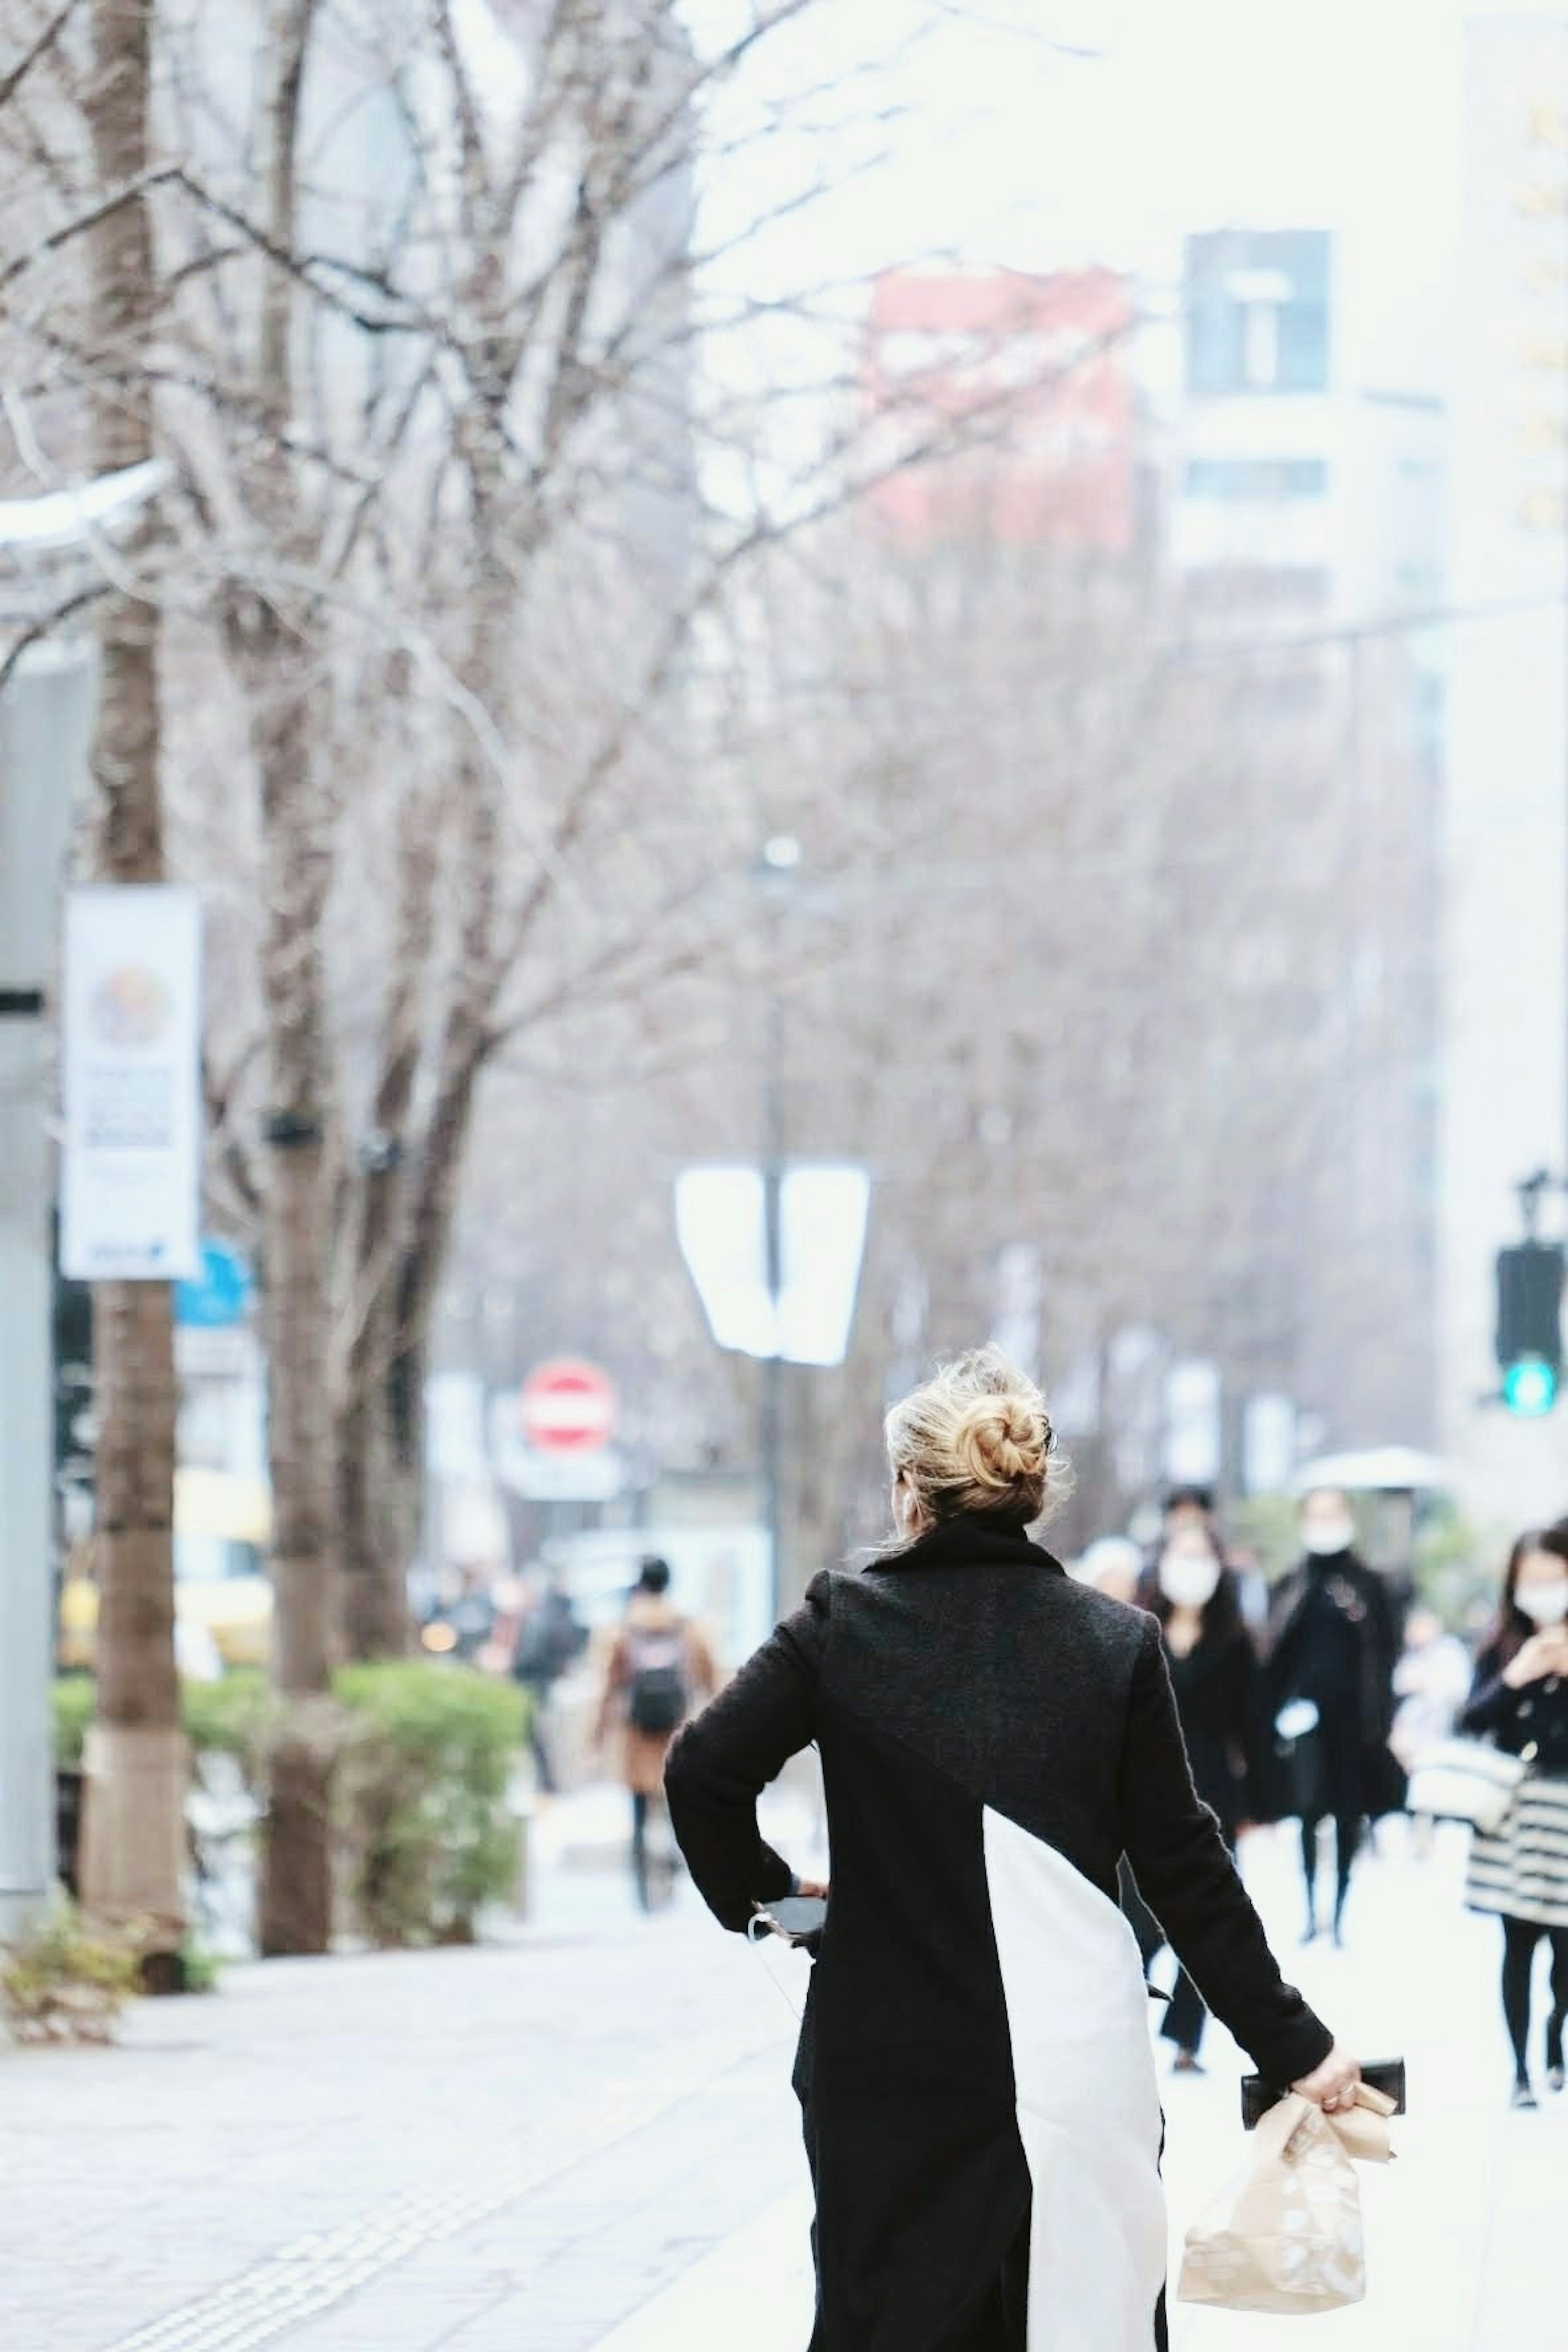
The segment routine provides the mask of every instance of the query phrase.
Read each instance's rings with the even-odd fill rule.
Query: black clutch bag
[[[1251,2132],[1265,2114],[1289,2095],[1289,2086],[1279,2087],[1267,2083],[1262,2076],[1255,2074],[1244,2077],[1241,2084],[1242,2119],[1244,2130]],[[1394,2101],[1396,2115],[1406,2113],[1406,2067],[1403,2060],[1365,2064],[1362,2075],[1368,2085]]]

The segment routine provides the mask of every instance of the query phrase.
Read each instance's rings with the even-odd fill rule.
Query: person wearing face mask
[[[1547,2081],[1554,2094],[1565,2088],[1564,2028],[1568,2021],[1568,1526],[1521,1537],[1509,1559],[1499,1617],[1479,1659],[1471,1697],[1460,1718],[1460,1730],[1490,1738],[1506,1752],[1527,1759],[1529,1773],[1500,1832],[1473,1839],[1467,1890],[1470,1908],[1500,1916],[1503,1930],[1502,2004],[1515,2063],[1514,2106],[1536,2107],[1529,2064],[1534,1962],[1543,1937],[1552,1951],[1552,2004],[1546,2025]]]
[[[1254,1651],[1242,1617],[1235,1578],[1227,1571],[1211,1528],[1190,1520],[1171,1529],[1159,1556],[1148,1604],[1160,1623],[1177,1709],[1197,1792],[1216,1816],[1226,1844],[1234,1851],[1242,1829],[1257,1810],[1253,1796],[1261,1759],[1259,1681]],[[1176,2048],[1174,2073],[1202,2073],[1199,2053],[1208,2013],[1190,1975],[1182,1969],[1161,2032]]]
[[[1306,1941],[1319,1934],[1317,1897],[1319,1832],[1324,1820],[1335,1823],[1337,1874],[1333,1923],[1334,1942],[1342,1943],[1346,1900],[1364,1822],[1400,1808],[1404,1779],[1388,1746],[1394,1714],[1393,1675],[1399,1647],[1395,1612],[1383,1580],[1356,1556],[1354,1519],[1345,1493],[1327,1487],[1307,1493],[1300,1512],[1305,1560],[1279,1587],[1272,1613],[1265,1678],[1269,1715],[1288,1753],[1289,1801],[1282,1809],[1299,1815],[1306,1895]]]

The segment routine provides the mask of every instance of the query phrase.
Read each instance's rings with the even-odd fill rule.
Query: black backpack
[[[655,1737],[667,1737],[678,1730],[687,1716],[689,1701],[685,1628],[678,1624],[667,1629],[632,1629],[629,1633],[628,1720],[635,1731]]]

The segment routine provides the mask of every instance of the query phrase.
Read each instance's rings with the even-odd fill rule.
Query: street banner
[[[89,1281],[195,1279],[203,1273],[200,1223],[202,1129],[201,1046],[201,911],[195,891],[160,886],[105,886],[72,890],[66,901],[62,1049],[64,1124],[60,1262],[66,1276]]]
[[[829,1368],[843,1362],[851,1333],[868,1224],[870,1187],[865,1170],[849,1163],[797,1162],[782,1169],[779,1181],[780,1290],[776,1298],[769,1292],[765,1173],[753,1164],[699,1165],[681,1171],[676,1184],[676,1223],[679,1244],[718,1346],[754,1357]]]

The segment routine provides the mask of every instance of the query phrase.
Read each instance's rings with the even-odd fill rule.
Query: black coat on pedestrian
[[[1522,1643],[1535,1629],[1521,1614],[1519,1622],[1524,1631],[1510,1641],[1489,1643],[1478,1658],[1471,1694],[1457,1726],[1461,1732],[1491,1738],[1500,1748],[1516,1757],[1527,1754],[1537,1773],[1552,1778],[1568,1778],[1568,1680],[1552,1675],[1514,1689],[1502,1677]]]
[[[788,1758],[813,1740],[821,1751],[832,1852],[833,1890],[795,2073],[817,2199],[818,2309],[812,2352],[1052,2352],[1065,2345],[1136,2352],[1164,2343],[1165,2221],[1158,2172],[1163,2130],[1140,1954],[1116,1901],[1118,1859],[1126,1852],[1145,1896],[1210,2004],[1271,2081],[1296,2080],[1327,2055],[1331,2036],[1281,1977],[1215,1820],[1193,1787],[1157,1625],[1075,1582],[1016,1526],[961,1517],[860,1573],[830,1573],[675,1745],[667,1779],[672,1821],[697,1885],[722,1925],[736,1930],[792,1885],[790,1866],[760,1839],[755,1802]]]
[[[1167,1650],[1167,1661],[1194,1780],[1200,1799],[1215,1812],[1228,1843],[1234,1843],[1242,1822],[1260,1819],[1266,1801],[1269,1759],[1265,1738],[1262,1685],[1257,1654],[1233,1595],[1223,1590],[1206,1613],[1203,1634],[1184,1658]]]
[[[1387,1745],[1395,1712],[1393,1679],[1399,1646],[1396,1612],[1384,1580],[1351,1549],[1332,1555],[1310,1555],[1280,1584],[1271,1613],[1266,1671],[1267,1701],[1271,1723],[1290,1701],[1308,1699],[1319,1709],[1319,1728],[1287,1760],[1287,1782],[1276,1791],[1279,1811],[1356,1821],[1398,1811],[1404,1802],[1404,1777]]]

